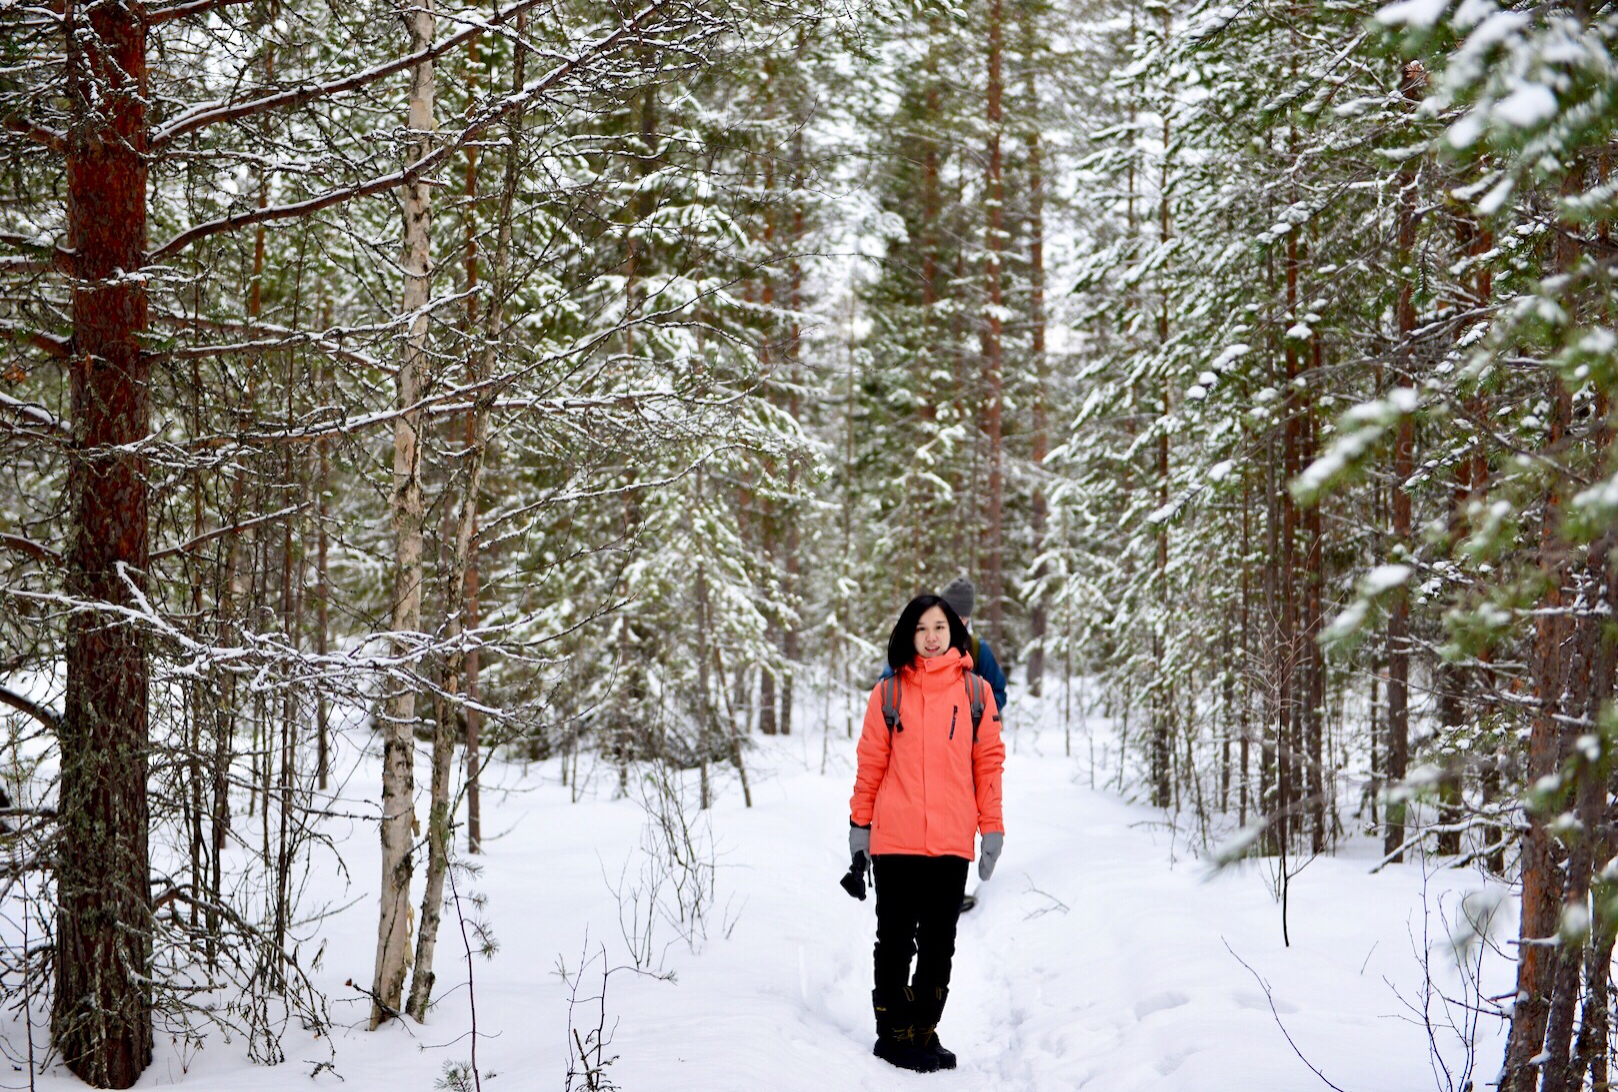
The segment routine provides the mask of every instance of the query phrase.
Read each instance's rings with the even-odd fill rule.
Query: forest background
[[[1377,3],[709,2],[286,5],[268,0],[0,4],[0,466],[0,692],[7,723],[8,914],[33,931],[5,952],[4,993],[50,995],[53,1052],[92,1085],[127,1087],[151,1059],[153,1012],[192,1028],[229,1019],[272,1061],[266,1002],[320,1011],[288,931],[329,796],[330,711],[357,696],[374,709],[383,887],[371,1022],[426,1013],[446,875],[479,850],[479,769],[488,756],[605,761],[625,791],[648,770],[696,771],[702,809],[716,763],[743,771],[751,735],[791,734],[809,675],[861,692],[898,605],[964,571],[978,581],[976,623],[1029,696],[1081,682],[1122,729],[1114,785],[1168,811],[1214,854],[1306,861],[1369,829],[1392,862],[1420,852],[1480,867],[1521,887],[1505,1089],[1606,1087],[1618,903],[1614,788],[1613,471],[1615,4],[1424,0]],[[242,1000],[226,1011],[192,1001],[220,989]],[[431,753],[430,783],[414,784],[414,749]]]

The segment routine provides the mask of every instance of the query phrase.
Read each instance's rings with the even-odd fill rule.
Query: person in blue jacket
[[[993,693],[997,710],[1005,710],[1007,678],[995,658],[988,642],[970,634],[970,616],[975,603],[975,587],[969,578],[961,576],[954,579],[939,595],[969,628],[969,643],[968,652],[973,661],[973,671],[987,683]],[[882,678],[893,675],[892,667],[885,667]]]

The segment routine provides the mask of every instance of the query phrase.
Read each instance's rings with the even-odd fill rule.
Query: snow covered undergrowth
[[[1369,874],[1373,847],[1310,863],[1289,888],[1290,947],[1284,947],[1270,864],[1253,861],[1216,874],[1176,845],[1161,813],[1091,789],[1079,760],[1063,757],[1060,732],[1015,731],[1004,782],[1008,841],[998,872],[960,926],[952,996],[939,1033],[962,1060],[956,1073],[908,1075],[872,1057],[869,995],[874,903],[851,900],[836,883],[847,865],[845,830],[853,747],[838,726],[829,742],[816,730],[760,742],[749,754],[755,807],[746,810],[733,770],[716,776],[717,802],[695,831],[699,846],[710,837],[717,870],[705,934],[693,950],[664,919],[652,924],[653,971],[674,972],[673,980],[618,969],[606,983],[606,1085],[627,1091],[889,1089],[925,1084],[962,1089],[1234,1090],[1287,1092],[1324,1087],[1286,1040],[1345,1092],[1445,1088],[1429,1058],[1429,1034],[1394,993],[1421,1004],[1424,893],[1436,984],[1460,997],[1438,910],[1454,915],[1462,893],[1481,888],[1473,873],[1408,864]],[[475,1000],[484,1089],[562,1088],[569,1063],[569,986],[556,971],[583,972],[572,1022],[582,1038],[600,1023],[602,967],[630,965],[629,891],[648,891],[645,814],[634,799],[615,799],[615,774],[599,767],[576,804],[554,764],[492,767],[485,797],[486,850],[479,875],[458,878],[463,910],[488,922],[500,946],[492,960],[474,959],[475,990],[453,910],[439,939],[437,1003],[426,1026],[396,1023],[367,1033],[367,1003],[344,979],[369,984],[375,944],[375,829],[358,821],[335,830],[350,879],[329,863],[317,866],[303,907],[355,904],[319,927],[327,943],[317,980],[333,1000],[335,1063],[308,1083],[359,1092],[431,1089],[448,1064],[470,1060],[470,1000]],[[179,1085],[220,1091],[300,1087],[332,1051],[308,1032],[287,1030],[284,1066],[256,1067],[216,1035],[203,1052],[183,1057],[165,1040],[140,1087]],[[351,810],[375,809],[375,759],[350,756]],[[1479,1028],[1479,1077],[1493,1077],[1503,1030],[1487,1019]],[[1485,965],[1485,994],[1507,992],[1511,967],[1496,955]],[[1464,1063],[1464,1047],[1441,1027],[1436,1040],[1454,1074]],[[83,1087],[58,1068],[36,1079],[38,1088]],[[1238,956],[1269,983],[1282,1030],[1259,983]],[[1504,902],[1496,922],[1509,934],[1516,906]],[[305,959],[319,942],[303,930]]]

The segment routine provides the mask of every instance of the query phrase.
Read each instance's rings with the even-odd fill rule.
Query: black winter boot
[[[903,987],[900,995],[888,995],[880,990],[873,990],[872,997],[877,1029],[877,1039],[872,1051],[874,1055],[900,1068],[920,1072],[933,1072],[939,1068],[940,1063],[937,1055],[921,1047],[915,1026],[915,999],[913,991],[908,987]]]
[[[916,1010],[914,1035],[921,1049],[933,1055],[937,1060],[937,1066],[941,1069],[955,1069],[957,1065],[957,1056],[943,1046],[937,1035],[936,1028],[947,1000],[948,987],[923,988],[913,991],[918,997]]]

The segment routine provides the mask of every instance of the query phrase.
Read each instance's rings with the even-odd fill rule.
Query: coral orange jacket
[[[1000,715],[988,687],[984,685],[984,710],[975,745],[965,676],[972,659],[952,648],[939,657],[918,659],[900,672],[900,725],[890,734],[883,717],[880,684],[870,696],[857,751],[858,767],[850,808],[853,823],[872,826],[871,853],[974,857],[975,833],[1002,831],[1001,783],[1004,754]]]

